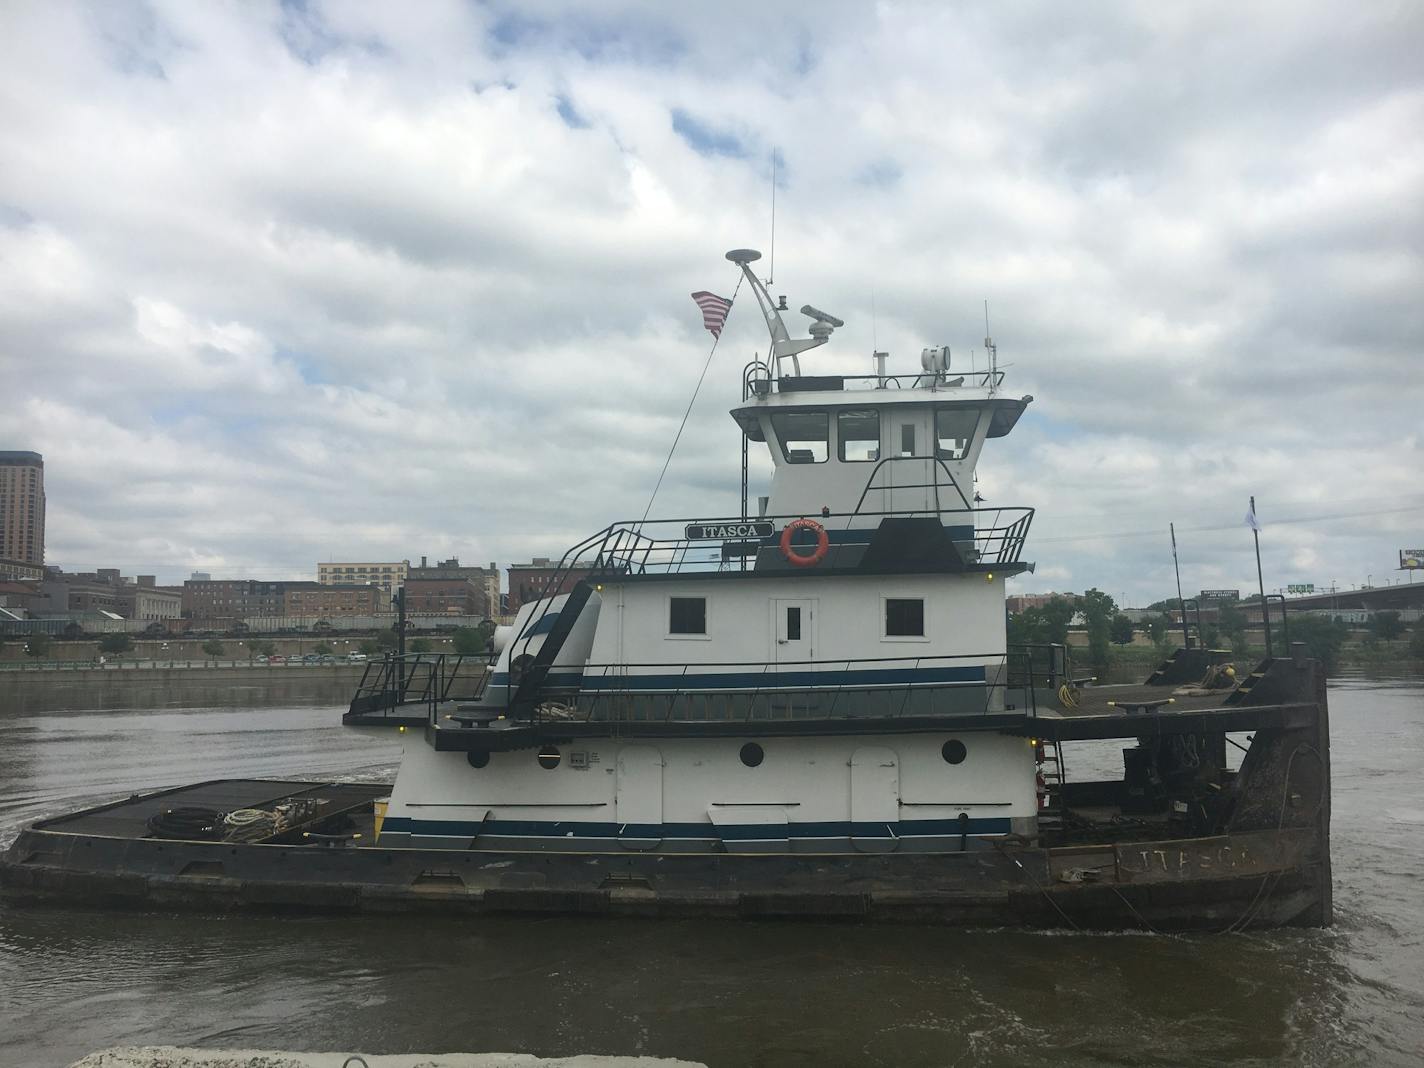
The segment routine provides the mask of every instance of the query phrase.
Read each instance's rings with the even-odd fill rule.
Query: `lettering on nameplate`
[[[769,522],[730,522],[728,523],[708,523],[688,524],[685,528],[685,537],[689,540],[708,540],[770,538],[775,534],[775,526]]]

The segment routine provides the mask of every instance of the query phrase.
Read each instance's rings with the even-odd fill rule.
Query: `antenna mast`
[[[997,350],[990,334],[989,315],[989,305],[987,299],[984,300],[985,326],[986,333],[985,344],[989,362],[989,375],[988,384],[991,395],[997,390]]]
[[[774,285],[775,235],[775,222],[776,192],[778,165],[778,149],[773,147],[772,160],[771,187],[771,210],[770,243],[767,285]]]

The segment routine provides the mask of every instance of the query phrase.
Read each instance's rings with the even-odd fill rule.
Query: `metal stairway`
[[[509,710],[516,714],[535,708],[542,687],[559,654],[593,591],[593,581],[583,578],[574,585],[556,616],[539,650],[526,665],[509,700]],[[523,640],[526,648],[534,636],[531,632]],[[551,609],[547,605],[538,618],[542,619]],[[517,658],[512,656],[510,662],[512,671]]]
[[[1061,750],[1055,741],[1048,739],[1039,739],[1037,745],[1042,757],[1037,760],[1038,768],[1037,774],[1041,777],[1046,796],[1037,814],[1039,835],[1054,834],[1064,831],[1066,825],[1067,809],[1064,793],[1066,773]]]

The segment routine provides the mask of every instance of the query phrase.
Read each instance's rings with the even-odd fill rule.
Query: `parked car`
[[[321,657],[314,653],[310,653],[305,655],[301,658],[303,663],[310,664],[315,664],[320,662]]]
[[[368,659],[366,654],[357,652],[352,652],[347,655],[346,660],[350,663],[365,663]]]
[[[275,654],[262,659],[270,665],[284,665],[286,662],[286,658],[280,654]]]
[[[337,663],[337,659],[334,655],[324,654],[319,657],[319,663],[326,665]]]
[[[265,655],[260,655],[254,658],[253,662],[257,664],[265,664],[269,663],[269,657]]]

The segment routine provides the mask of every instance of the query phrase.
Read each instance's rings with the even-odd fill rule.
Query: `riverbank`
[[[237,664],[192,667],[156,665],[138,669],[83,667],[66,670],[6,671],[0,674],[0,713],[65,711],[290,705],[344,706],[349,701],[367,665],[338,663],[333,665],[276,666]]]

